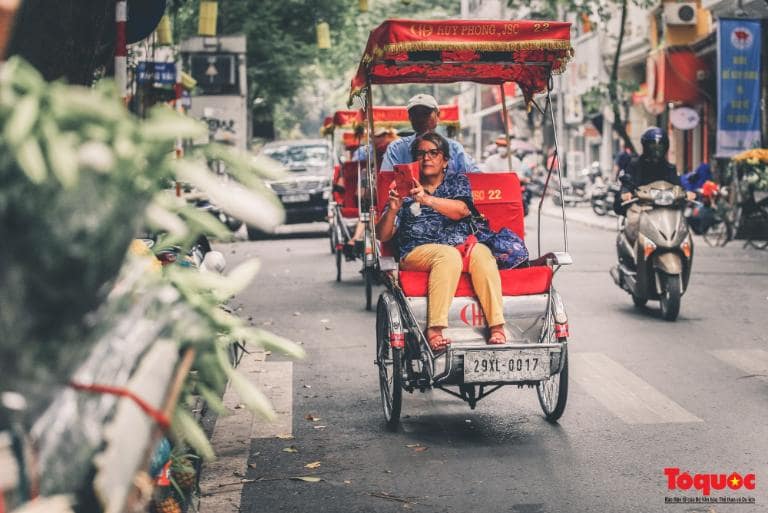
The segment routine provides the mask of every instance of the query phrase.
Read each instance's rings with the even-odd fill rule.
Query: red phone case
[[[418,182],[419,170],[419,163],[417,162],[406,164],[400,164],[394,165],[395,190],[400,197],[404,198],[410,195],[410,191],[415,187]]]

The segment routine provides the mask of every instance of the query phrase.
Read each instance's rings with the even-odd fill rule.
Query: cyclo
[[[351,130],[360,125],[359,119],[360,115],[358,110],[337,110],[333,116],[326,118],[320,133],[326,136],[330,135],[332,148],[334,156],[334,165],[331,171],[331,180],[333,191],[328,208],[330,250],[336,257],[337,281],[341,281],[341,266],[344,246],[352,237],[352,232],[358,220],[360,210],[356,186],[360,172],[360,168],[358,162],[351,166],[342,167],[338,158],[340,150],[337,136],[340,129],[346,129],[341,135],[340,142],[345,152],[352,153],[360,146],[360,135]],[[339,190],[338,185],[340,178],[344,178],[345,185],[344,190]],[[346,164],[352,164],[351,159],[347,157]]]
[[[565,211],[562,207],[564,251],[541,254],[541,222],[542,194],[538,211],[538,258],[530,261],[528,267],[500,271],[508,342],[502,345],[486,345],[484,334],[486,323],[467,273],[463,272],[449,312],[449,327],[445,330],[452,343],[445,352],[432,352],[423,333],[426,326],[428,272],[399,271],[389,244],[374,244],[374,260],[378,276],[387,288],[378,299],[376,326],[376,355],[383,408],[388,429],[396,429],[399,424],[403,391],[439,389],[467,402],[470,407],[505,385],[535,388],[546,420],[554,422],[564,413],[568,391],[567,318],[563,302],[552,283],[556,270],[573,262],[568,252]],[[406,83],[445,83],[468,81],[500,86],[507,141],[509,132],[504,82],[516,82],[528,102],[555,123],[550,93],[553,86],[552,74],[562,72],[571,55],[569,23],[530,21],[442,21],[388,20],[372,31],[351,88],[350,103],[357,97],[362,97],[370,135],[373,131],[372,85]],[[476,208],[486,217],[494,231],[506,226],[523,237],[523,208],[518,177],[512,172],[499,174],[468,174]],[[368,229],[375,239],[375,220],[384,207],[393,173],[376,173],[377,163],[368,161],[367,174],[375,189],[371,191]],[[553,158],[548,171],[545,190],[555,170],[560,181],[559,158]],[[544,109],[534,100],[534,93],[546,93]]]
[[[335,253],[336,281],[341,281],[343,261],[360,259],[362,263],[361,272],[365,286],[366,309],[371,311],[373,288],[376,278],[372,233],[369,229],[368,204],[366,200],[368,193],[366,167],[369,160],[369,151],[363,151],[364,160],[349,158],[334,169],[333,185],[343,176],[344,192],[335,192],[329,206],[329,234],[331,242],[331,252]],[[334,152],[337,152],[336,131],[341,128],[352,130],[341,133],[344,150],[353,154],[361,144],[361,140],[365,131],[365,113],[357,110],[340,110],[335,112],[333,117],[326,120],[322,132],[331,135]],[[372,108],[374,134],[382,129],[411,128],[407,108],[398,106],[377,106]],[[459,114],[458,105],[440,105],[440,125],[453,129],[459,129]],[[348,246],[347,252],[343,253],[346,246],[352,238],[358,221],[365,223],[365,231],[354,246]],[[376,158],[375,166],[381,165]]]

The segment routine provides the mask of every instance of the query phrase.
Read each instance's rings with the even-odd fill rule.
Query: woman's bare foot
[[[443,337],[442,333],[444,328],[440,327],[431,327],[426,330],[426,337],[429,345],[432,351],[440,351],[446,348],[450,344],[450,340]]]
[[[496,345],[501,344],[505,344],[507,341],[503,323],[498,325],[490,327],[490,335],[488,340],[488,344]]]

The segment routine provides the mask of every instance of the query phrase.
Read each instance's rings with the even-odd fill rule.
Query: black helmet
[[[669,140],[667,134],[659,127],[652,126],[645,130],[641,137],[641,141],[644,155],[648,157],[660,160],[665,157],[669,148]]]

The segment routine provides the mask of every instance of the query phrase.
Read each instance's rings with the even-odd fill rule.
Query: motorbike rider
[[[669,139],[666,133],[661,128],[653,126],[645,130],[641,137],[642,153],[639,157],[632,159],[624,173],[620,173],[620,179],[622,183],[620,198],[623,203],[632,199],[634,190],[640,186],[649,184],[655,181],[665,181],[680,187],[680,180],[675,167],[666,158],[669,147]],[[628,240],[632,245],[636,241],[639,228],[640,213],[649,207],[634,203],[622,214],[627,216],[624,231]],[[687,196],[689,200],[695,199],[696,194],[688,191]]]

